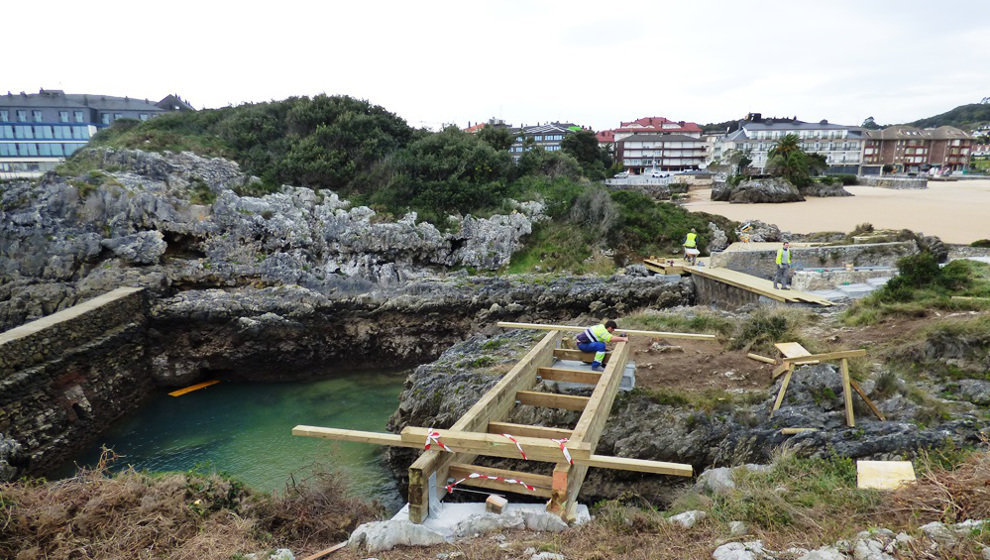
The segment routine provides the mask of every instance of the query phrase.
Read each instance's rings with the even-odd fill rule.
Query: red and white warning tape
[[[455,453],[449,447],[439,440],[440,433],[430,428],[427,434],[427,438],[424,449],[429,450],[432,444],[436,444],[444,450],[450,453]]]
[[[447,492],[451,492],[454,487],[468,479],[485,479],[508,483],[511,484],[519,484],[531,491],[535,491],[536,488],[522,481],[515,479],[489,475],[484,475],[477,473],[472,473],[468,476],[446,486]]]
[[[564,456],[568,461],[570,465],[573,465],[573,461],[569,452],[565,445],[569,439],[566,438],[562,439],[550,439],[559,445],[562,452]]]
[[[507,438],[514,443],[517,447],[520,453],[523,460],[527,460],[527,457],[520,444],[512,435],[506,433],[500,434]]]

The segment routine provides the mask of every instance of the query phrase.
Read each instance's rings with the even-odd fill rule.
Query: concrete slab
[[[850,298],[857,299],[865,296],[875,290],[875,287],[865,283],[858,283],[856,284],[850,284],[837,287],[837,290],[845,294]]]
[[[469,503],[443,503],[439,511],[431,510],[431,514],[422,525],[449,538],[453,538],[455,527],[462,521],[473,515],[485,514],[485,502],[471,502]],[[502,515],[509,516],[524,513],[540,514],[545,512],[546,508],[545,504],[531,503],[513,503],[509,502]],[[584,524],[591,520],[590,512],[587,506],[583,504],[578,504],[574,525]],[[408,521],[408,511],[409,505],[408,503],[392,517],[392,521]]]
[[[619,391],[627,392],[635,389],[635,375],[636,367],[634,363],[628,362],[623,373],[623,377],[619,387]],[[546,385],[553,390],[565,391],[579,389],[592,389],[595,385],[581,383],[553,381],[545,381]],[[590,364],[579,361],[567,360],[554,360],[552,366],[569,369],[592,371]]]
[[[866,283],[877,288],[881,287],[891,280],[892,276],[883,276],[885,277],[872,278],[867,280]]]

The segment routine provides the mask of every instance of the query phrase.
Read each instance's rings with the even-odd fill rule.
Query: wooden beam
[[[779,365],[772,370],[772,379],[774,379],[785,372],[793,369],[794,365],[785,363]]]
[[[454,452],[517,459],[522,458],[519,450],[514,442],[500,434],[494,434],[440,429],[435,431],[439,433],[438,440],[446,445]],[[538,438],[512,435],[523,449],[529,460],[557,463],[566,460],[558,444],[547,438]],[[411,443],[417,444],[421,447],[425,446],[430,428],[406,427],[401,434],[403,445]],[[569,441],[566,446],[573,459],[587,459],[591,454],[589,446],[575,441]],[[440,447],[433,443],[431,450]]]
[[[866,355],[866,349],[859,349],[857,350],[849,350],[818,354],[814,354],[806,356],[788,358],[786,357],[782,359],[782,363],[788,363],[797,365],[816,361],[820,362],[827,361],[832,361],[851,358],[862,357]]]
[[[542,379],[547,380],[564,382],[579,383],[594,385],[597,384],[603,373],[593,371],[556,368],[548,367],[542,367],[538,369],[538,374]]]
[[[810,428],[804,427],[806,428],[782,428],[779,432],[783,435],[793,435],[805,432],[813,431],[817,431],[817,428]]]
[[[503,419],[515,405],[516,391],[533,387],[536,383],[537,367],[551,364],[554,349],[558,344],[561,337],[560,331],[551,331],[538,343],[491,389],[487,392],[453,425],[452,429],[471,431],[485,431],[490,421]],[[422,523],[429,514],[429,477],[436,472],[436,494],[438,499],[442,499],[446,491],[447,466],[453,462],[470,463],[476,459],[474,455],[458,453],[450,454],[433,448],[425,452],[409,467],[409,519],[415,523]]]
[[[775,359],[767,357],[752,353],[747,353],[747,357],[756,361],[771,364],[775,364],[777,363]]]
[[[583,411],[589,400],[588,397],[533,391],[518,391],[516,397],[520,404],[541,407],[577,411]]]
[[[581,460],[580,464],[590,467],[595,467],[649,473],[690,477],[694,475],[692,465],[657,461],[598,455],[592,455],[586,460]]]
[[[291,430],[292,435],[328,439],[342,441],[349,441],[379,445],[409,447],[418,447],[414,445],[410,445],[403,441],[400,435],[395,434],[323,427],[297,425]]]
[[[554,357],[561,360],[567,360],[580,361],[590,363],[594,360],[595,353],[585,352],[581,352],[580,350],[568,349],[555,349],[553,353]],[[602,361],[603,364],[607,364],[611,356],[611,352],[606,352],[604,359]]]
[[[514,436],[521,436],[554,439],[570,439],[573,430],[504,422],[494,422],[489,422],[487,433],[504,434],[509,434]]]
[[[681,339],[704,340],[715,341],[717,336],[706,334],[670,332],[620,329],[616,333],[623,333],[630,336],[644,336]],[[583,332],[587,327],[560,325],[550,325],[534,323],[498,322],[497,326],[505,328],[536,329],[537,330],[557,330],[575,332]]]
[[[778,395],[772,408],[770,413],[770,417],[772,417],[774,412],[779,409],[783,399],[785,392],[790,380],[793,373],[793,369],[788,369],[780,387]]]
[[[844,404],[845,404],[846,420],[847,426],[854,427],[855,425],[854,413],[852,401],[852,391],[850,385],[850,376],[848,366],[848,362],[846,358],[842,358],[840,362],[841,381],[842,381]]]
[[[877,417],[880,421],[885,421],[885,417],[868,397],[858,383],[854,380],[850,378],[850,383],[851,387],[855,390],[864,401],[870,409]]]
[[[547,498],[551,496],[552,476],[540,475],[503,469],[466,464],[454,463],[449,466],[449,477],[458,480],[465,479],[459,485],[478,487],[495,490],[504,491]],[[473,473],[489,476],[494,476],[522,481],[537,489],[532,492],[519,484],[481,478],[467,478]]]

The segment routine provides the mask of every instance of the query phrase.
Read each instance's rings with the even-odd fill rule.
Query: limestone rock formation
[[[734,186],[726,182],[716,183],[712,190],[711,199],[718,201],[727,201],[735,203],[777,203],[803,201],[804,198],[797,188],[787,180],[779,178],[754,178],[745,180]]]

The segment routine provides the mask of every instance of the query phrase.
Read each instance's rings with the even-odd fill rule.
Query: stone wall
[[[147,355],[147,310],[143,289],[121,288],[62,311],[0,334],[0,438],[9,444],[7,448],[24,450],[20,455],[0,457],[0,470],[7,479],[26,474],[46,474],[70,458],[71,454],[92,443],[109,423],[137,407],[153,388]]]
[[[695,301],[697,305],[715,305],[721,308],[734,309],[750,304],[757,304],[761,302],[761,296],[751,291],[740,288],[715,280],[696,275],[691,276],[695,289]]]
[[[889,243],[859,244],[853,245],[791,248],[792,267],[796,270],[826,268],[844,268],[848,263],[856,267],[862,266],[895,268],[897,260],[917,253],[918,249],[914,242],[893,242]],[[711,266],[727,268],[771,280],[776,268],[775,260],[778,247],[764,250],[744,251],[726,251],[712,254],[709,260]]]
[[[927,188],[927,179],[923,177],[899,177],[877,176],[861,176],[857,178],[860,185],[884,188],[899,189],[923,189]]]

